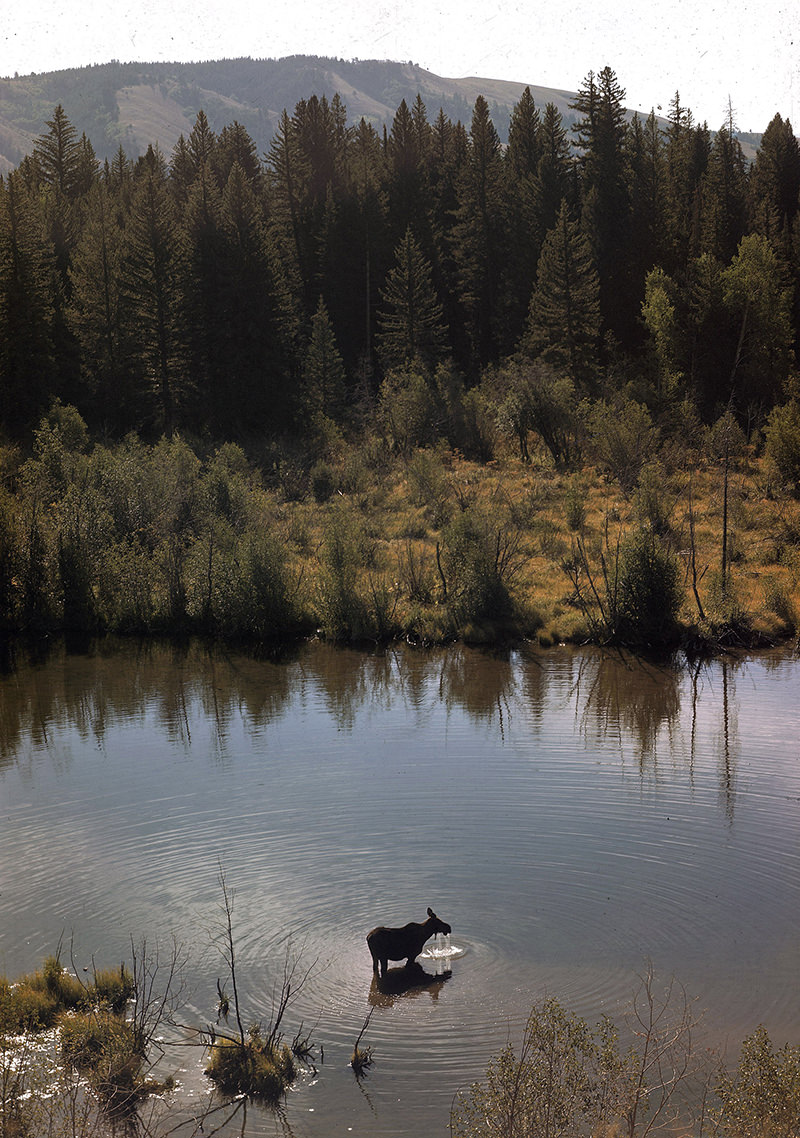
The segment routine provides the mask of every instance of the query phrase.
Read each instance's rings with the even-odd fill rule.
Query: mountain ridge
[[[347,108],[349,123],[357,123],[362,116],[378,128],[389,127],[403,98],[410,104],[419,93],[432,120],[441,108],[449,118],[469,124],[475,99],[482,94],[487,100],[497,132],[505,142],[511,110],[528,85],[538,108],[553,102],[568,127],[577,116],[570,106],[577,92],[528,83],[475,76],[444,78],[413,63],[384,60],[348,60],[331,57],[297,55],[273,59],[238,58],[190,63],[111,62],[79,68],[0,79],[0,175],[16,166],[43,132],[55,106],[61,104],[77,132],[86,134],[100,159],[111,158],[121,144],[132,159],[156,142],[168,156],[181,134],[188,135],[201,108],[216,131],[236,120],[248,130],[261,154],[267,151],[282,110],[292,111],[301,99],[338,93]]]

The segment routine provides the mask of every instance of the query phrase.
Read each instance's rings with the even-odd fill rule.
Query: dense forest
[[[342,100],[311,97],[284,114],[264,159],[240,123],[212,133],[204,112],[168,158],[152,148],[133,165],[122,151],[102,168],[59,106],[34,148],[0,188],[0,385],[3,427],[12,439],[32,429],[54,396],[77,407],[91,427],[112,432],[190,430],[220,438],[305,429],[312,409],[337,421],[357,399],[374,394],[385,375],[417,359],[430,372],[447,359],[471,386],[491,367],[513,355],[546,362],[587,396],[623,385],[634,367],[648,401],[689,398],[705,419],[729,402],[753,422],[783,398],[798,339],[800,149],[790,124],[776,115],[748,167],[731,122],[713,134],[674,99],[666,132],[654,120],[626,122],[623,91],[611,69],[587,77],[576,98],[577,121],[570,137],[553,105],[538,109],[528,89],[513,110],[507,147],[501,145],[485,99],[477,98],[469,127],[403,101],[382,137],[366,122],[349,129]]]
[[[751,164],[744,158],[732,118],[714,134],[674,97],[665,130],[655,117],[628,119],[618,78],[607,68],[586,78],[574,99],[575,123],[569,131],[554,104],[540,108],[527,88],[511,114],[507,144],[501,144],[485,98],[477,97],[469,126],[403,100],[382,135],[364,120],[350,127],[342,99],[311,96],[283,113],[267,153],[261,156],[246,129],[236,121],[215,133],[203,112],[168,157],[152,146],[134,162],[122,150],[102,164],[59,105],[29,155],[0,184],[0,424],[17,462],[6,459],[5,488],[14,490],[20,458],[34,443],[41,467],[55,428],[38,426],[52,407],[74,408],[73,431],[103,442],[190,438],[196,455],[235,441],[268,478],[280,472],[284,492],[296,469],[307,490],[309,470],[341,454],[341,445],[375,429],[391,452],[441,443],[467,460],[485,462],[493,457],[492,433],[499,429],[528,464],[533,438],[559,470],[579,469],[581,457],[605,455],[626,496],[635,492],[656,437],[690,442],[724,417],[753,446],[768,432],[782,480],[796,487],[800,475],[797,353],[800,340],[800,147],[789,122],[775,115]],[[607,456],[620,422],[638,437],[633,456]]]

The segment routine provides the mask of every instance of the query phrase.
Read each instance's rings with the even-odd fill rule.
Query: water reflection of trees
[[[590,653],[577,657],[573,687],[576,710],[583,733],[590,742],[622,744],[627,737],[633,741],[640,769],[655,760],[659,736],[664,732],[671,741],[678,724],[681,705],[680,695],[681,669],[671,664],[659,665],[622,654],[609,655]]]
[[[709,664],[660,665],[620,654],[591,651],[552,654],[480,652],[457,645],[444,650],[424,651],[401,646],[368,652],[325,644],[306,645],[280,660],[260,659],[192,643],[176,646],[150,641],[142,644],[105,642],[92,652],[72,657],[59,647],[45,660],[19,660],[17,670],[0,677],[0,766],[25,750],[49,750],[58,731],[69,728],[84,742],[103,747],[108,730],[121,724],[156,726],[173,745],[190,747],[193,731],[202,728],[223,755],[232,729],[259,732],[297,705],[322,707],[341,731],[355,731],[360,715],[376,710],[396,710],[418,724],[441,708],[462,713],[505,736],[517,711],[514,733],[530,733],[549,716],[573,709],[574,720],[587,745],[607,751],[610,745],[624,757],[631,747],[640,773],[656,772],[662,751],[673,763],[682,762],[693,779],[696,756],[715,755],[720,791],[726,813],[733,815],[739,742],[736,708],[736,674],[745,662],[726,659]]]
[[[736,694],[736,673],[746,661],[725,658],[711,662],[657,664],[624,654],[575,653],[559,682],[568,689],[578,725],[588,745],[606,748],[611,744],[623,754],[627,746],[632,745],[640,774],[656,773],[663,754],[673,763],[682,763],[693,781],[698,760],[707,755],[715,757],[720,797],[727,816],[733,817],[740,746]]]
[[[35,750],[48,749],[55,730],[68,728],[76,732],[80,739],[102,746],[110,728],[120,723],[141,725],[150,717],[172,743],[190,745],[192,722],[198,706],[213,725],[222,747],[232,721],[243,716],[259,723],[279,713],[294,690],[295,680],[291,666],[213,652],[196,643],[180,646],[149,643],[103,644],[96,652],[69,656],[62,646],[53,650],[44,662],[19,659],[16,670],[0,680],[0,764],[13,760],[24,746]]]
[[[510,656],[471,650],[459,645],[451,648],[441,655],[438,674],[439,688],[438,695],[447,708],[456,707],[477,721],[496,721],[502,734],[509,716],[515,682],[514,671]]]

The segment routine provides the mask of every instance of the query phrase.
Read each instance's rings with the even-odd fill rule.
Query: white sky
[[[345,58],[409,60],[447,77],[480,76],[576,90],[589,71],[611,65],[627,94],[626,104],[645,113],[661,104],[664,114],[676,90],[699,122],[706,119],[713,130],[726,120],[729,96],[738,128],[761,132],[777,111],[800,127],[800,8],[795,0],[587,0],[555,0],[555,7],[538,0],[508,0],[501,5],[477,0],[374,0],[370,6],[339,0],[165,0],[3,0],[0,16],[0,76],[118,61],[184,61],[243,56],[259,58],[311,53]]]

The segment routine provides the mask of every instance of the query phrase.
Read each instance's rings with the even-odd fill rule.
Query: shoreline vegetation
[[[347,440],[337,431],[316,461],[288,440],[260,451],[229,443],[216,447],[176,435],[148,445],[134,435],[116,443],[93,442],[76,409],[56,403],[37,429],[30,458],[12,446],[0,449],[0,634],[7,639],[116,635],[199,636],[255,647],[315,636],[356,644],[402,639],[423,646],[455,641],[492,646],[517,642],[621,645],[644,653],[711,653],[729,648],[753,649],[796,641],[800,608],[800,501],[783,487],[768,445],[749,442],[729,412],[706,429],[698,422],[694,438],[665,434],[638,403],[615,414],[606,405],[583,405],[572,412],[571,430],[582,459],[560,466],[533,431],[526,436],[526,460],[499,428],[491,390],[481,389],[469,400],[491,441],[490,458],[471,460],[442,440],[398,442],[386,406],[378,410],[382,427]],[[390,408],[407,427],[414,410],[401,400],[430,397],[424,380],[424,391],[392,393]]]
[[[187,1028],[175,1019],[181,1003],[185,957],[175,944],[169,956],[132,943],[132,965],[91,971],[91,978],[65,968],[58,953],[47,958],[39,970],[11,982],[0,975],[0,1136],[13,1138],[42,1133],[80,1135],[113,1133],[202,1134],[209,1124],[217,1131],[237,1118],[237,1132],[247,1133],[247,1103],[282,1111],[287,1090],[305,1074],[315,1078],[314,1046],[323,1062],[324,1043],[314,1044],[301,1022],[291,1043],[284,1042],[281,1021],[311,972],[287,956],[281,993],[270,1023],[243,1026],[236,979],[235,949],[230,921],[232,895],[225,886],[222,946],[232,998],[218,980],[217,1026]],[[762,1024],[743,1040],[735,1068],[723,1055],[700,1042],[700,1018],[675,977],[662,986],[649,962],[619,1023],[606,1014],[594,1027],[551,997],[532,1007],[519,1046],[510,1042],[488,1061],[484,1079],[455,1090],[449,1127],[458,1138],[524,1138],[534,1132],[545,1136],[611,1133],[635,1138],[666,1130],[713,1138],[793,1138],[800,1122],[800,1047],[788,1043],[775,1047]],[[203,1103],[194,1098],[184,1118],[180,1079],[163,1071],[171,1067],[186,1072],[186,1047],[197,1048],[210,1089]],[[354,1045],[350,1065],[358,1082],[367,1077],[374,1060],[372,1047],[360,1045],[370,1021],[368,1015]],[[179,1028],[183,1039],[167,1038],[169,1028]]]

